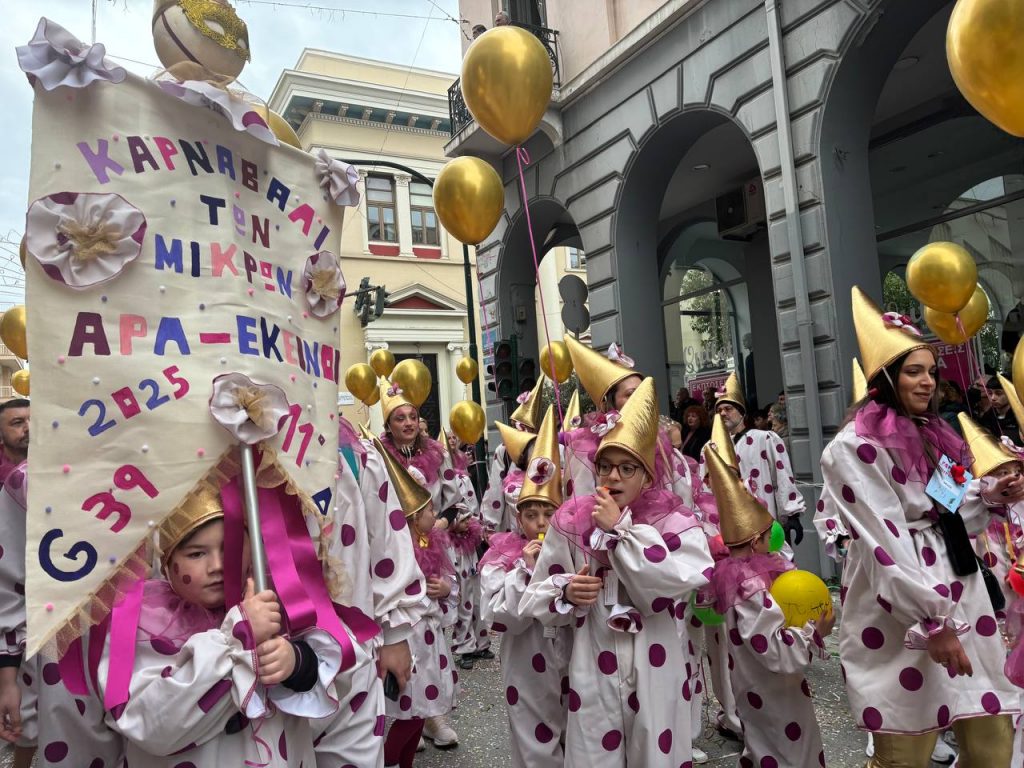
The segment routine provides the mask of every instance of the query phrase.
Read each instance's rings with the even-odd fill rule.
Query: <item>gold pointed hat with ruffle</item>
[[[732,437],[725,425],[721,415],[716,413],[713,419],[710,439],[704,448],[704,453],[717,452],[722,459],[739,474],[739,462]]]
[[[852,380],[853,384],[852,397],[852,402],[857,403],[867,397],[868,389],[868,383],[863,370],[857,358],[855,356],[852,360]]]
[[[558,435],[554,406],[549,406],[537,435],[531,459],[524,476],[523,484],[517,502],[517,509],[529,502],[543,501],[557,507],[561,506],[563,500]]]
[[[511,421],[518,422],[528,428],[530,432],[537,432],[541,422],[541,404],[543,385],[546,378],[541,374],[526,400],[517,407],[510,417]]]
[[[537,434],[533,432],[528,432],[516,429],[496,420],[495,425],[498,430],[510,459],[514,464],[518,464],[531,442],[537,438]]]
[[[409,405],[415,407],[413,403],[406,399],[403,394],[389,395],[388,390],[393,386],[391,382],[386,379],[382,379],[379,385],[380,397],[380,403],[382,411],[384,423],[386,426],[391,414],[398,408],[402,406]]]
[[[1018,395],[1016,388],[1011,381],[1001,374],[997,374],[998,379],[1002,385],[1012,411],[1019,425],[1024,425],[1024,407]]]
[[[204,479],[160,525],[158,531],[159,547],[162,561],[165,566],[172,553],[192,532],[209,522],[224,517],[224,509],[219,490]]]
[[[574,391],[569,403],[564,412],[562,426],[563,430],[568,430],[578,428],[582,422],[582,417],[579,392],[578,389]]]
[[[905,325],[901,326],[886,323],[879,308],[857,285],[852,290],[852,312],[860,354],[860,360],[866,379],[869,383],[886,366],[903,356],[917,349],[934,349],[923,338]]]
[[[614,447],[624,450],[643,464],[650,478],[656,478],[655,459],[659,425],[659,413],[653,378],[647,377],[637,388],[619,413],[619,419],[608,433],[602,438],[597,451],[598,456],[606,449]]]
[[[582,385],[596,405],[600,406],[609,390],[617,384],[630,376],[640,376],[638,372],[617,363],[578,341],[570,335],[564,335],[564,341],[568,348],[573,366]]]
[[[393,487],[397,495],[406,518],[412,518],[432,501],[430,492],[414,479],[410,473],[383,445],[377,437],[370,436],[375,448],[380,455],[385,465]],[[364,428],[364,435],[367,434]]]
[[[741,388],[737,374],[734,370],[728,377],[724,385],[724,393],[716,397],[715,404],[730,403],[745,413],[746,409],[745,398]]]
[[[996,438],[977,424],[965,413],[957,413],[962,432],[974,459],[970,471],[977,479],[990,474],[1001,466],[1010,462],[1021,461],[1021,457],[1014,453]]]
[[[719,526],[723,542],[730,547],[742,546],[757,538],[771,528],[774,519],[765,507],[751,495],[741,480],[721,456],[714,450],[706,450],[705,457],[709,477],[719,516]]]

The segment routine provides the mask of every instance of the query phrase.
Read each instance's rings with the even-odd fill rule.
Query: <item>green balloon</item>
[[[719,626],[723,624],[725,620],[724,616],[718,613],[712,607],[696,605],[696,594],[691,599],[691,606],[693,614],[699,621],[708,626]]]
[[[783,528],[778,521],[774,521],[771,528],[769,544],[770,552],[777,552],[781,551],[786,542],[785,533]]]

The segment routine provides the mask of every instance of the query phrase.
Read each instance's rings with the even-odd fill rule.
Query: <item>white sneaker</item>
[[[952,749],[941,737],[936,742],[931,756],[931,760],[936,763],[943,764],[950,764],[957,758],[957,752]]]
[[[450,724],[446,715],[437,717],[427,718],[424,725],[423,736],[433,742],[435,747],[439,749],[445,749],[452,748],[458,745],[458,736]]]
[[[426,743],[422,735],[419,740],[416,752],[421,752],[426,750]]]
[[[692,760],[693,764],[704,764],[708,762],[709,758],[705,752],[695,745],[691,747],[692,753]]]
[[[868,739],[865,751],[866,756],[873,757],[875,752],[873,739],[873,735],[870,731],[868,734]]]

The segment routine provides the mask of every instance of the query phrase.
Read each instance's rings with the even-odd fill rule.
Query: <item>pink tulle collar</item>
[[[515,532],[508,532],[492,535],[489,540],[489,547],[480,562],[479,567],[482,571],[484,566],[493,564],[497,565],[507,572],[513,568],[515,563],[522,555],[523,549],[528,542],[522,534]]]
[[[460,553],[466,555],[474,553],[482,538],[483,529],[479,521],[471,517],[466,520],[467,525],[467,529],[462,532],[451,531],[449,534],[450,543],[455,550]]]
[[[162,579],[149,579],[144,583],[142,603],[139,621],[139,637],[155,644],[173,645],[176,653],[193,636],[222,625],[225,614],[224,608],[211,610],[185,600],[175,592],[169,582]]]
[[[795,568],[793,564],[778,553],[760,554],[756,553],[745,557],[727,557],[716,562],[711,580],[711,586],[715,595],[715,611],[722,613],[760,592],[769,591],[774,581],[780,574]]]
[[[386,433],[380,439],[386,450],[406,468],[412,466],[417,468],[423,475],[428,485],[433,485],[439,478],[439,473],[444,461],[444,450],[438,441],[424,437],[419,438],[420,448],[411,456],[405,454],[395,445],[390,434]]]
[[[455,571],[448,551],[450,543],[447,533],[441,529],[435,527],[426,537],[422,537],[410,527],[409,530],[413,540],[413,546],[415,558],[425,578],[441,578],[454,575]]]

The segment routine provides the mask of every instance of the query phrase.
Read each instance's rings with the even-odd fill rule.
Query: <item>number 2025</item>
[[[113,418],[107,419],[107,405],[101,399],[88,399],[81,405],[78,414],[83,417],[92,410],[97,411],[95,421],[88,428],[88,433],[92,436],[96,436],[116,425],[118,421]],[[126,420],[131,419],[143,410],[134,391],[129,387],[124,387],[111,393],[111,398]],[[141,394],[148,395],[145,400],[145,408],[151,411],[170,401],[171,395],[161,393],[161,385],[156,379],[146,378],[139,382],[137,388]],[[173,389],[172,395],[175,400],[180,399],[189,392],[190,386],[187,380],[180,376],[178,366],[170,366],[161,372]]]

